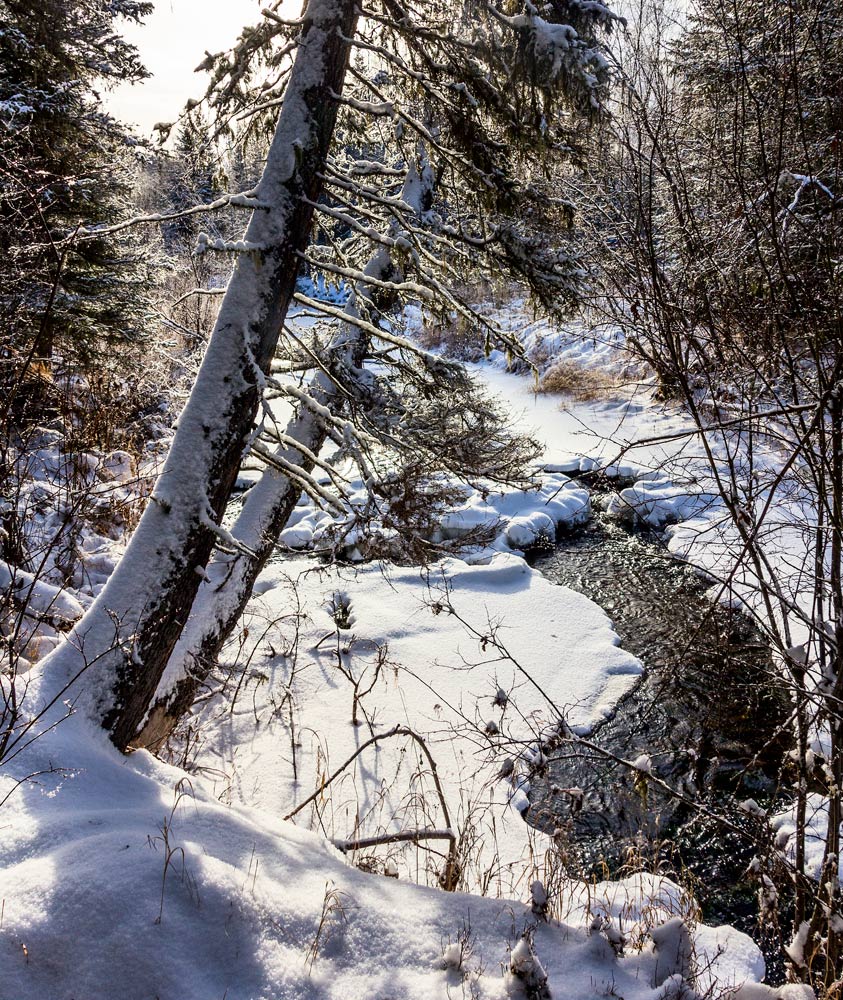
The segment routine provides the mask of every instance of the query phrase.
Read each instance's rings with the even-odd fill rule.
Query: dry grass
[[[617,388],[617,383],[611,376],[603,372],[583,368],[572,362],[560,361],[552,365],[542,377],[536,391],[540,393],[553,393],[569,395],[579,402],[588,402],[604,398]]]

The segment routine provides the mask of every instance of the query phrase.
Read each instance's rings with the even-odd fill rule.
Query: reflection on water
[[[645,753],[651,757],[653,772],[693,797],[726,812],[738,825],[746,821],[735,805],[748,797],[771,802],[782,756],[787,747],[784,738],[768,739],[787,718],[787,699],[773,675],[769,653],[747,617],[706,600],[706,583],[689,567],[671,558],[657,535],[629,531],[599,512],[583,531],[562,537],[554,551],[534,557],[533,562],[548,579],[586,594],[607,612],[625,648],[639,657],[647,669],[642,679],[618,706],[614,716],[595,729],[594,742],[631,761]],[[752,933],[755,920],[754,887],[743,882],[745,868],[754,851],[750,843],[707,822],[691,821],[692,811],[651,786],[646,789],[626,769],[593,755],[575,756],[565,747],[551,763],[546,777],[534,780],[528,821],[541,829],[558,831],[581,867],[616,873],[634,855],[643,864],[663,863],[673,870],[687,869],[701,880],[696,893],[708,922],[731,922]],[[582,810],[572,815],[567,787],[580,787],[584,793]]]

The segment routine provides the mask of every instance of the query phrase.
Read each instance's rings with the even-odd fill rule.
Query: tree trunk
[[[250,551],[216,558],[208,568],[208,577],[198,593],[191,616],[175,648],[148,715],[132,745],[157,750],[192,703],[246,607],[255,581],[276,547],[278,537],[296,506],[302,487],[280,469],[270,466],[249,492],[241,512],[231,529],[232,536]],[[317,405],[337,411],[337,400],[342,398],[343,383],[353,390],[354,371],[362,365],[371,336],[353,321],[360,317],[359,305],[370,300],[370,289],[361,280],[345,311],[348,319],[334,337],[329,348],[326,367],[333,377],[320,370],[314,376],[308,393]],[[318,456],[327,438],[326,424],[313,409],[302,406],[288,425],[284,434],[304,446],[300,451],[293,446],[279,447],[274,454],[278,465],[291,464],[309,474],[314,467],[313,455]],[[436,177],[422,151],[419,165],[408,168],[401,199],[420,215],[430,207]],[[388,279],[395,267],[389,253],[381,247],[364,270],[368,278]],[[390,235],[398,235],[395,225]]]
[[[157,750],[183,714],[189,710],[198,690],[216,661],[221,648],[236,626],[250,597],[254,583],[276,546],[278,537],[296,506],[302,490],[301,485],[278,468],[270,466],[248,493],[242,510],[231,530],[232,536],[252,553],[241,551],[232,556],[223,554],[212,561],[195,601],[190,617],[174,650],[153,702],[133,745]],[[302,444],[302,451],[290,446],[278,448],[274,453],[279,466],[289,463],[308,475],[315,468],[311,455],[318,455],[327,437],[326,424],[310,409],[302,407],[286,427],[286,435]],[[318,406],[332,407],[339,392],[324,373],[319,372],[308,393]],[[347,349],[349,354],[362,345],[360,338],[350,337]]]
[[[309,0],[295,62],[263,175],[256,191],[256,205],[197,380],[181,416],[166,464],[127,551],[100,595],[64,645],[43,662],[61,688],[83,671],[83,684],[77,703],[103,724],[116,746],[125,748],[139,727],[186,621],[212,552],[217,530],[253,428],[262,389],[294,290],[299,254],[308,243],[314,203],[321,193],[321,176],[335,125],[338,95],[342,89],[358,13],[355,0]]]

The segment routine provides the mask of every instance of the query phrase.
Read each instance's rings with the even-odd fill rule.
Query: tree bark
[[[82,671],[78,703],[107,729],[113,742],[121,749],[128,745],[144,717],[197,594],[243,454],[249,444],[264,382],[294,290],[299,254],[306,246],[336,117],[358,14],[356,0],[310,0],[305,11],[298,50],[263,176],[256,190],[256,203],[199,375],[178,423],[170,453],[147,508],[122,559],[98,598],[64,645],[43,662],[57,686],[66,685]]]

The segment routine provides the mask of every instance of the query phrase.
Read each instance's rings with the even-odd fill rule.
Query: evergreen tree
[[[488,268],[526,276],[539,297],[549,302],[572,294],[577,274],[566,256],[533,244],[523,219],[540,210],[545,163],[568,157],[579,122],[597,113],[609,70],[599,42],[616,18],[596,0],[551,0],[540,14],[529,1],[504,11],[494,3],[423,3],[417,16],[391,0],[362,15],[354,0],[311,0],[293,29],[270,11],[261,27],[245,33],[236,52],[217,63],[214,84],[219,104],[236,102],[261,53],[272,74],[258,94],[243,92],[249,108],[281,109],[261,181],[230,203],[253,211],[243,239],[231,244],[198,236],[198,245],[236,255],[236,263],[194,389],[181,415],[164,470],[122,561],[68,642],[43,662],[61,685],[83,672],[86,710],[107,728],[116,746],[125,747],[135,736],[191,609],[216,543],[235,556],[249,553],[279,532],[289,511],[287,481],[340,505],[309,473],[327,436],[359,463],[375,504],[402,489],[393,461],[379,461],[372,445],[382,443],[387,452],[419,455],[429,469],[462,469],[462,475],[512,481],[523,474],[507,454],[507,431],[477,396],[463,370],[415,347],[381,320],[384,311],[410,298],[448,305],[511,347],[515,344],[451,292],[458,261],[483,259]],[[349,343],[307,344],[284,334],[282,359],[275,359],[303,260],[356,285],[347,320]],[[219,528],[245,450],[267,459],[266,499],[236,539]],[[354,234],[354,243],[336,246],[330,259],[307,252],[315,212],[341,222]],[[292,395],[297,415],[276,437],[290,457],[259,440],[273,420],[270,408],[259,409],[264,389]],[[358,116],[366,120],[353,134],[381,132],[391,148],[381,162],[348,155],[347,131]],[[312,372],[312,392],[273,379],[273,371]],[[440,204],[421,192],[430,173],[446,182],[447,198]],[[249,595],[251,572],[234,591],[236,603]],[[323,387],[335,412],[318,400]],[[351,60],[355,48],[367,57]]]
[[[128,206],[135,139],[102,108],[96,87],[140,80],[146,75],[134,47],[123,40],[114,28],[118,17],[138,21],[153,9],[147,0],[14,0],[0,0],[0,211],[0,326],[6,391],[15,392],[15,383],[34,369],[49,372],[56,354],[69,361],[87,362],[113,343],[137,343],[144,335],[144,289],[147,279],[145,256],[139,236],[122,233],[95,238],[80,231],[111,222]]]
[[[180,212],[193,207],[214,202],[222,193],[219,163],[208,128],[197,111],[192,111],[185,116],[177,134],[167,196],[170,212]],[[197,216],[187,215],[168,223],[165,228],[165,238],[180,249],[191,252],[200,228]]]

